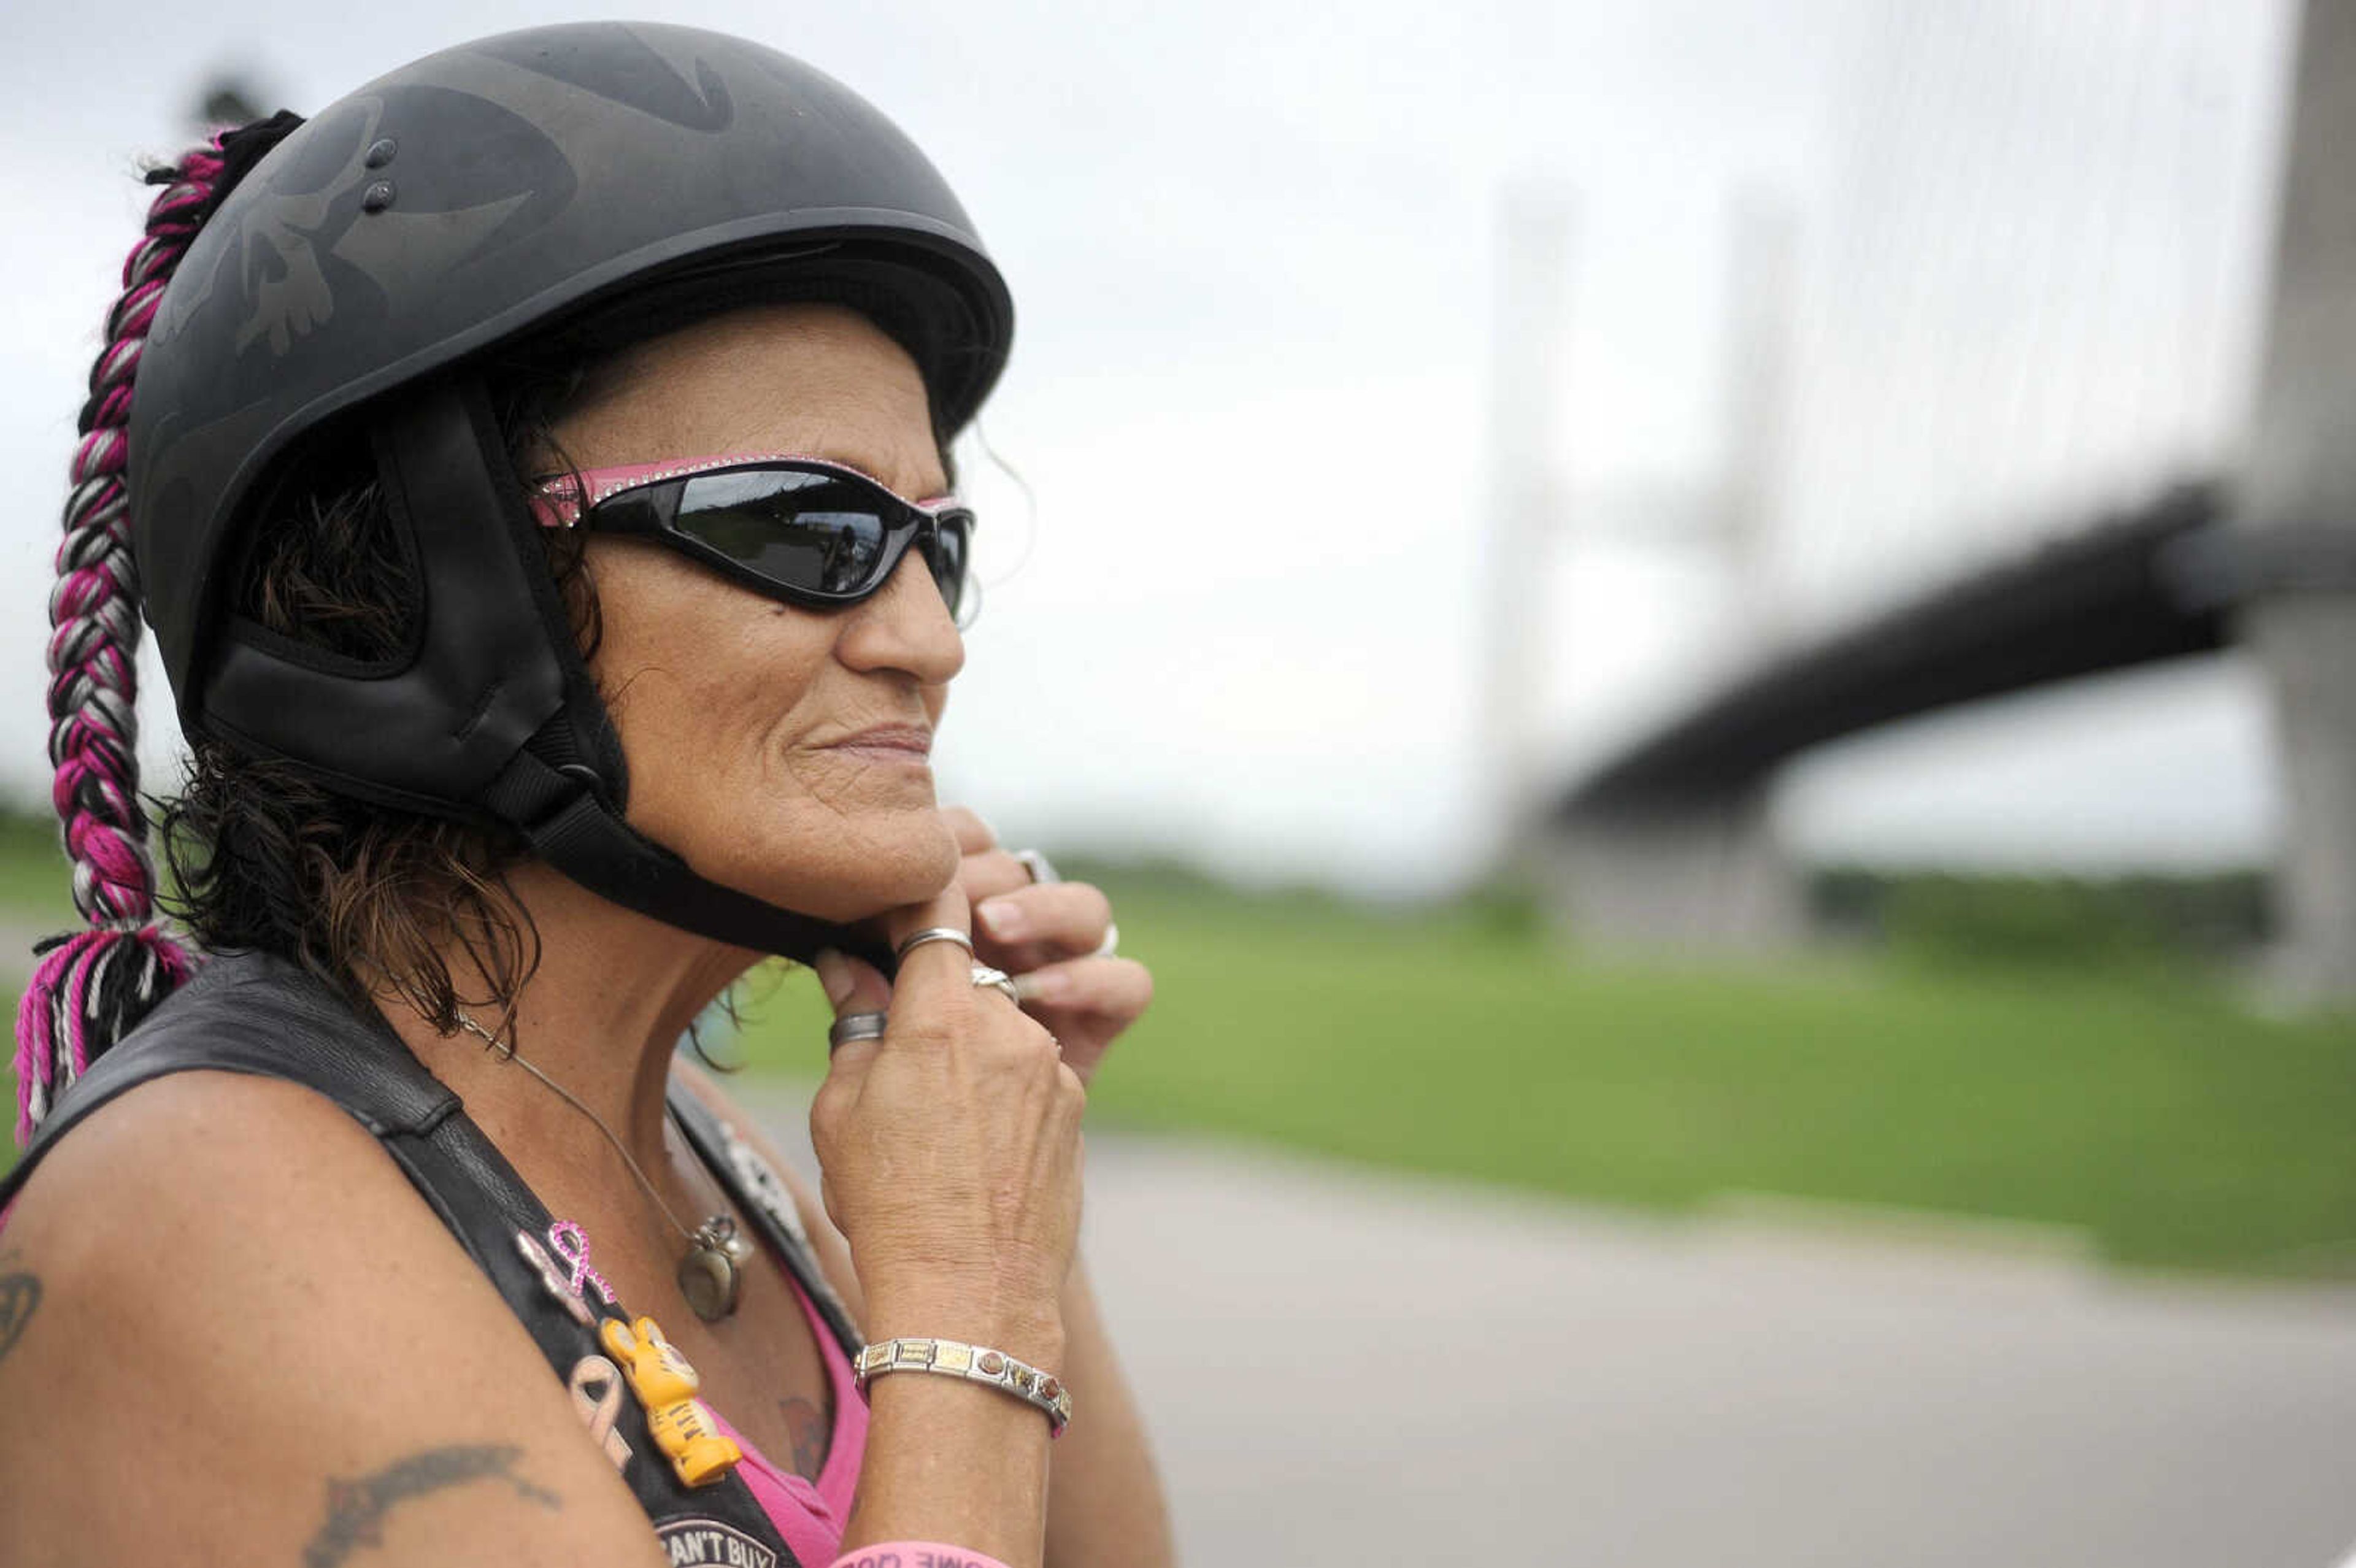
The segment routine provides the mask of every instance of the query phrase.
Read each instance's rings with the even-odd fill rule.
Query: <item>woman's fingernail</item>
[[[830,1006],[840,1008],[855,988],[855,977],[846,957],[837,950],[827,947],[814,955],[812,965]]]
[[[1010,899],[999,898],[986,901],[976,908],[976,916],[991,936],[1001,941],[1020,940],[1029,932],[1029,922],[1025,912]]]
[[[1031,973],[1014,976],[1013,981],[1019,998],[1025,1002],[1034,1001],[1054,1005],[1067,999],[1071,993],[1072,981],[1069,976],[1055,971]]]

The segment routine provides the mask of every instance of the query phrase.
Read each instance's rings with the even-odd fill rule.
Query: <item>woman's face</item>
[[[629,766],[628,821],[710,878],[782,906],[843,923],[934,895],[954,877],[958,848],[938,813],[925,752],[964,656],[961,638],[919,552],[911,549],[877,594],[847,609],[821,613],[770,600],[651,541],[591,536],[586,558],[603,615],[603,639],[592,667],[620,733]],[[947,489],[920,375],[908,355],[864,317],[841,307],[795,304],[734,311],[626,351],[595,375],[581,404],[554,429],[566,456],[584,468],[739,453],[819,455],[861,469],[908,498],[936,497]]]

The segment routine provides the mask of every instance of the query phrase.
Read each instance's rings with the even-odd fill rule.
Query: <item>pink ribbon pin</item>
[[[581,1293],[584,1281],[594,1287],[607,1306],[615,1304],[617,1298],[608,1283],[589,1263],[590,1244],[584,1230],[577,1222],[560,1221],[552,1223],[547,1233],[550,1250],[571,1269],[569,1286],[576,1296]]]

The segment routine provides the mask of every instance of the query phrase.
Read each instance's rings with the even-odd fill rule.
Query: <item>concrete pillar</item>
[[[2356,144],[2356,0],[2307,0],[2301,29],[2265,348],[2238,519],[2258,547],[2327,532],[2356,546],[2356,182],[2348,159]],[[2286,837],[2276,875],[2277,904],[2286,923],[2278,975],[2293,999],[2313,1003],[2356,1002],[2356,595],[2341,586],[2292,582],[2271,586],[2245,607],[2241,624],[2270,685],[2286,795]]]
[[[1547,875],[1539,880],[1554,900],[1558,924],[1580,954],[1592,956],[1677,960],[1774,956],[1801,945],[1809,934],[1802,879],[1771,827],[1767,787],[1721,800],[1685,802],[1638,812],[1558,818],[1549,837]]]
[[[1567,189],[1534,185],[1508,193],[1500,205],[1500,273],[1496,310],[1491,434],[1494,471],[1482,621],[1485,643],[1481,698],[1494,859],[1500,871],[1510,872],[1526,850],[1545,795],[1542,708],[1547,676],[1549,555],[1564,510],[1560,432],[1572,240],[1572,204]]]
[[[1810,936],[1803,874],[1781,843],[1770,816],[1768,782],[1717,798],[1655,803],[1641,810],[1577,811],[1548,822],[1537,884],[1546,889],[1558,926],[1582,955],[1657,959],[1764,957],[1799,948]],[[1738,200],[1730,231],[1730,299],[1724,469],[1716,490],[1709,540],[1721,553],[1745,657],[1762,657],[1778,627],[1768,567],[1784,447],[1797,283],[1795,220],[1785,202],[1754,194]]]
[[[1730,226],[1730,350],[1725,375],[1726,443],[1719,497],[1719,539],[1731,591],[1729,616],[1743,641],[1745,656],[1762,656],[1784,628],[1772,569],[1774,529],[1787,453],[1798,284],[1796,216],[1787,201],[1753,190],[1736,198]]]

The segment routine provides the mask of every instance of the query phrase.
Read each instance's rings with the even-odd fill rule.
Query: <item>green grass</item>
[[[1126,949],[1153,964],[1158,1000],[1099,1076],[1092,1114],[1120,1124],[1215,1131],[1387,1166],[1466,1176],[1588,1199],[1675,1209],[1733,1189],[2083,1226],[2113,1258],[2145,1264],[2287,1271],[2349,1255],[2356,1232],[2356,1029],[2344,1022],[2281,1024],[2250,1018],[2199,982],[2126,971],[2083,976],[1826,963],[1765,974],[1603,972],[1567,965],[1532,937],[1465,917],[1383,920],[1304,898],[1268,901],[1151,888],[1116,892]],[[753,1066],[822,1072],[824,1008],[807,976],[791,976],[755,1008],[741,1048]]]
[[[55,821],[0,807],[0,916],[20,923],[50,921],[62,931],[76,918],[71,900],[70,869],[59,844]]]

